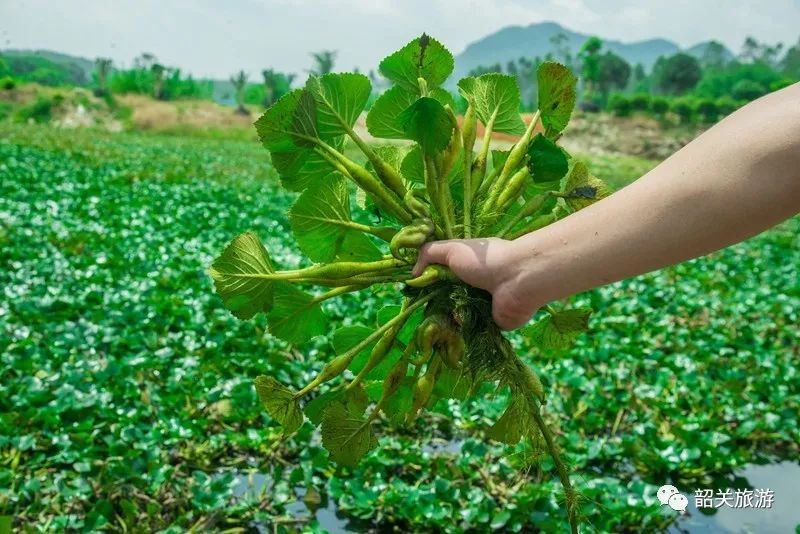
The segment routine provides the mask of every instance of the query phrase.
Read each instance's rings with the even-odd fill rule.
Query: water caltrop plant
[[[520,92],[514,77],[496,73],[460,79],[457,87],[467,106],[462,118],[456,115],[454,97],[441,87],[453,70],[453,55],[437,41],[424,34],[380,62],[380,73],[394,84],[373,102],[365,122],[373,138],[393,140],[377,144],[360,137],[354,126],[371,96],[370,78],[357,73],[335,73],[310,77],[303,88],[291,91],[269,107],[255,125],[285,188],[301,193],[287,215],[298,246],[313,264],[299,269],[279,270],[256,234],[248,231],[234,238],[209,270],[225,306],[239,319],[249,319],[259,312],[266,313],[271,334],[296,345],[329,332],[322,302],[378,284],[390,284],[398,290],[398,305],[379,310],[377,327],[343,326],[332,333],[332,357],[312,381],[296,392],[267,374],[254,379],[261,404],[287,434],[296,431],[307,420],[321,427],[322,444],[335,462],[351,467],[378,444],[371,424],[381,415],[394,424],[412,422],[422,410],[445,398],[464,400],[487,389],[509,392],[509,403],[503,415],[487,430],[488,437],[511,445],[526,440],[532,447],[549,451],[566,493],[567,514],[573,531],[577,529],[577,496],[552,434],[541,415],[546,393],[538,375],[518,357],[491,317],[491,295],[460,282],[444,266],[430,265],[418,276],[411,275],[419,249],[425,242],[453,238],[514,238],[551,223],[608,194],[604,184],[556,144],[575,106],[576,80],[567,68],[554,62],[543,63],[538,70],[538,109],[526,124],[520,114]],[[546,315],[524,331],[541,348],[566,346],[586,327],[590,310],[546,308]],[[507,150],[491,148],[495,132],[518,138]],[[363,165],[347,154],[348,143],[363,153]]]

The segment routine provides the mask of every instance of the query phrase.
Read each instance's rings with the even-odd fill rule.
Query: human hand
[[[543,303],[522,291],[519,283],[521,278],[520,262],[515,260],[512,241],[496,238],[480,238],[463,240],[445,240],[428,243],[421,248],[413,273],[416,277],[430,264],[446,265],[462,281],[472,286],[488,291],[492,296],[492,307],[493,319],[501,329],[510,330],[523,326]]]

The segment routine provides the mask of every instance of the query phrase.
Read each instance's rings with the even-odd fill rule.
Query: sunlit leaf
[[[249,319],[260,311],[269,311],[273,303],[273,281],[257,276],[275,273],[268,254],[256,235],[252,232],[247,232],[236,237],[213,263],[209,271],[214,281],[215,288],[226,306],[238,319]]]
[[[279,338],[294,344],[301,344],[314,337],[325,333],[327,319],[318,301],[311,295],[285,282],[277,282],[274,287],[274,305],[268,316],[269,332]]]
[[[552,314],[548,314],[523,331],[536,346],[547,349],[562,349],[570,347],[577,337],[588,329],[588,320],[593,310],[586,308],[579,308],[559,311]]]
[[[486,125],[494,118],[493,131],[521,136],[525,131],[526,127],[520,116],[519,110],[521,101],[519,88],[516,77],[497,73],[491,73],[476,77],[467,77],[460,80],[458,84],[461,94],[466,98],[471,97],[474,101],[477,114],[482,123]]]
[[[441,43],[423,33],[422,36],[413,40],[401,49],[382,60],[379,66],[379,72],[385,77],[404,89],[413,93],[419,94],[419,88],[418,79],[422,77],[430,88],[442,85],[453,70],[454,62],[452,55]]]
[[[564,130],[568,123],[576,102],[576,88],[577,80],[568,68],[558,63],[552,62],[544,62],[539,67],[537,72],[538,86],[538,105],[547,137],[554,138]]]
[[[566,179],[564,187],[564,199],[571,210],[577,211],[611,194],[611,191],[605,183],[597,177],[590,175],[585,164],[581,162],[576,162]]]

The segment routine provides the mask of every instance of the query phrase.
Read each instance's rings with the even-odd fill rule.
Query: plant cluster
[[[556,144],[574,108],[576,80],[565,66],[548,61],[538,68],[539,108],[527,125],[519,115],[520,94],[514,77],[493,73],[461,79],[457,86],[468,104],[462,121],[455,114],[452,96],[440,87],[453,70],[453,56],[437,41],[424,34],[380,62],[380,73],[394,85],[377,99],[367,115],[367,128],[374,137],[406,142],[371,147],[353,129],[372,91],[368,77],[352,73],[311,76],[304,87],[281,97],[255,124],[261,140],[269,152],[286,188],[301,192],[288,217],[300,248],[315,264],[301,269],[278,270],[257,236],[249,231],[233,239],[209,271],[226,306],[242,320],[267,311],[270,333],[297,345],[325,332],[326,322],[321,302],[377,284],[402,284],[400,306],[386,310],[377,329],[342,327],[332,337],[336,356],[303,388],[295,392],[271,376],[258,376],[254,384],[266,411],[290,433],[300,428],[306,417],[321,428],[323,444],[337,463],[353,466],[377,444],[371,423],[382,413],[392,422],[410,421],[437,397],[466,399],[485,382],[510,391],[510,404],[489,432],[490,437],[509,444],[525,440],[550,452],[565,490],[569,520],[576,524],[576,496],[551,433],[541,417],[546,394],[536,373],[519,359],[490,316],[491,296],[457,281],[445,267],[431,265],[418,277],[411,274],[418,248],[428,241],[460,237],[515,237],[549,223],[606,195],[606,186]],[[544,345],[562,345],[587,327],[588,310],[553,311],[549,316],[535,325],[532,334]],[[355,185],[358,205],[380,214],[382,226],[360,223],[352,218],[351,194]],[[520,136],[509,150],[490,150],[494,132]],[[367,159],[364,166],[345,155],[345,141],[354,143]],[[329,290],[313,295],[296,286],[325,286]],[[338,377],[345,379],[321,393],[320,388]],[[483,127],[482,142],[474,151],[480,123]]]

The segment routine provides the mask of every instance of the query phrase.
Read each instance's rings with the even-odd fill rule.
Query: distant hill
[[[728,48],[714,41],[707,41],[705,42],[699,43],[685,50],[687,54],[691,55],[701,61],[705,59],[709,50],[712,45],[718,45],[722,47],[721,59],[724,63],[733,60],[736,56]]]
[[[83,57],[73,56],[48,50],[28,50],[8,49],[0,51],[0,54],[8,58],[15,58],[18,60],[23,60],[29,58],[43,58],[72,72],[75,78],[83,81],[77,85],[84,85],[92,79],[92,73],[94,69],[94,61]]]
[[[530,58],[539,57],[543,58],[548,54],[552,54],[555,59],[562,60],[555,51],[551,39],[560,33],[567,37],[563,44],[575,57],[589,35],[569,30],[554,22],[533,23],[527,27],[519,26],[507,27],[468,45],[464,51],[456,56],[456,68],[450,83],[453,83],[477,67],[493,65],[499,62],[504,66],[508,62],[523,57]],[[642,63],[646,70],[650,70],[658,57],[673,54],[681,50],[675,42],[664,39],[655,39],[626,43],[620,41],[603,39],[604,48],[618,54],[632,65]],[[702,53],[708,43],[702,43],[691,49],[699,47],[697,52]]]

